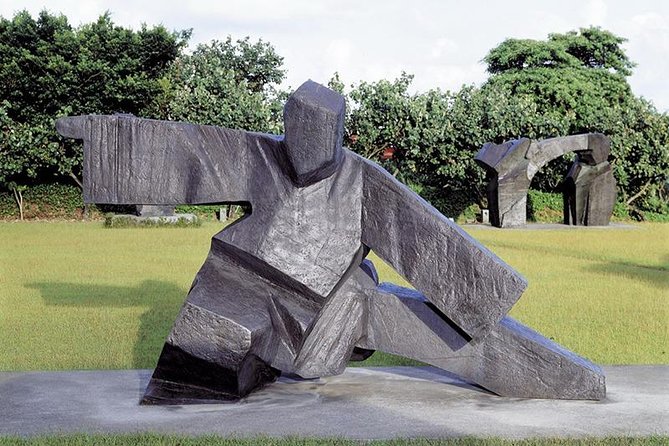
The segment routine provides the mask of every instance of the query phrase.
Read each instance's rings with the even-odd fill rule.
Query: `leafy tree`
[[[282,104],[285,94],[277,89],[277,85],[284,79],[283,58],[278,55],[270,44],[260,41],[252,44],[248,38],[234,42],[229,36],[225,42],[216,41],[199,45],[191,55],[183,55],[176,59],[166,74],[160,81],[161,91],[154,102],[154,114],[161,118],[259,131],[282,132]]]
[[[569,125],[568,118],[555,112],[543,113],[534,101],[523,97],[508,95],[503,89],[491,87],[484,90],[468,85],[455,92],[445,92],[434,90],[419,94],[407,93],[413,76],[404,74],[393,82],[383,80],[375,83],[362,83],[353,87],[348,96],[350,110],[347,119],[346,144],[361,155],[379,162],[446,214],[455,217],[471,204],[485,205],[484,173],[472,160],[484,142],[514,138],[520,135],[533,137],[552,132],[564,132]],[[331,85],[336,85],[336,78],[331,81]]]
[[[81,149],[75,142],[62,140],[55,132],[53,121],[58,116],[68,114],[105,114],[119,112],[146,115],[155,95],[160,91],[159,79],[186,43],[191,31],[169,32],[161,26],[150,28],[144,25],[138,32],[114,25],[109,14],[104,14],[95,22],[75,29],[70,26],[65,16],[42,11],[35,20],[26,10],[16,14],[11,21],[0,17],[0,99],[3,103],[4,118],[13,135],[24,134],[25,140],[14,137],[4,140],[6,144],[17,144],[2,149],[16,157],[28,152],[15,166],[24,166],[22,171],[12,172],[12,184],[26,183],[35,179],[34,169],[38,168],[42,178],[46,175],[69,175],[77,181],[81,164]],[[0,182],[0,187],[10,187],[6,179]]]
[[[35,21],[27,11],[16,13],[12,20],[0,18],[0,60],[4,60],[0,68],[0,98],[9,102],[8,114],[11,118],[23,123],[55,116],[65,108],[74,114],[119,112],[142,115],[159,89],[158,80],[186,43],[191,31],[169,32],[162,26],[149,28],[145,25],[137,32],[114,25],[108,13],[101,16],[96,22],[73,29],[64,15],[53,15],[43,10]]]
[[[602,121],[596,129],[611,136],[614,155],[612,162],[618,183],[622,193],[621,201],[630,208],[631,213],[642,219],[648,214],[656,213],[669,215],[669,198],[667,187],[669,179],[669,115],[658,112],[652,104],[641,98],[634,98],[625,105],[612,108],[603,114]]]
[[[25,179],[36,179],[38,175],[51,167],[62,155],[60,145],[50,139],[53,125],[53,121],[37,125],[23,124],[13,121],[7,114],[8,103],[6,101],[0,104],[0,183],[13,192],[19,211],[21,220],[23,220],[23,197],[22,193],[25,189]]]
[[[550,34],[547,41],[540,41],[528,39],[508,39],[490,51],[484,59],[488,66],[488,72],[494,75],[515,70],[523,70],[541,68],[593,68],[610,70],[615,73],[624,76],[629,76],[635,64],[629,60],[621,45],[627,40],[597,27],[584,28],[579,31],[571,31],[564,34]]]
[[[627,77],[632,74],[631,69],[636,65],[627,57],[621,45],[627,40],[608,31],[596,27],[584,28],[579,31],[571,31],[564,34],[549,34],[549,42],[560,44],[567,53],[579,60],[581,65],[590,68],[598,68],[610,70]]]
[[[394,174],[402,173],[401,165],[404,158],[407,135],[412,129],[411,122],[413,98],[407,91],[414,77],[403,72],[400,78],[393,81],[382,80],[375,83],[362,82],[349,93],[348,104],[350,108],[346,125],[346,135],[347,141],[351,148],[363,156],[380,162],[384,161],[384,151],[392,152],[392,158],[385,164]]]

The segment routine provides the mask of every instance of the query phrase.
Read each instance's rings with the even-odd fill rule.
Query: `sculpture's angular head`
[[[285,134],[283,143],[289,174],[294,183],[300,187],[310,185],[330,176],[336,171],[343,156],[342,145],[344,129],[345,100],[340,94],[310,80],[300,86],[288,99],[284,108],[284,118]]]

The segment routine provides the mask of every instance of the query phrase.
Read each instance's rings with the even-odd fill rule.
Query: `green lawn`
[[[209,222],[198,228],[148,228],[104,229],[101,222],[0,222],[0,370],[29,370],[151,368],[194,276],[207,254],[210,236],[221,229],[221,225]],[[512,312],[513,316],[578,353],[602,364],[669,364],[669,224],[643,224],[630,229],[512,230],[468,229],[471,234],[527,277],[531,285]],[[375,354],[366,364],[387,364],[397,359]],[[389,268],[377,264],[383,280],[399,280]]]

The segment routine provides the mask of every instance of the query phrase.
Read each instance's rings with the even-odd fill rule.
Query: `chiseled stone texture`
[[[594,133],[554,138],[538,141],[531,141],[525,137],[500,144],[486,143],[476,155],[475,161],[486,170],[489,178],[487,189],[491,225],[499,227],[523,226],[526,222],[526,205],[527,195],[532,179],[539,170],[549,162],[569,152],[575,152],[577,157],[563,184],[564,210],[564,224],[587,225],[608,225],[616,198],[615,180],[607,160],[610,152],[610,139],[605,135]]]
[[[562,349],[505,316],[527,286],[524,278],[380,167],[342,147],[345,102],[340,95],[309,80],[288,99],[284,112],[286,137],[177,122],[154,121],[126,116],[82,116],[59,119],[56,126],[62,135],[84,140],[84,197],[86,202],[170,206],[187,203],[247,203],[251,213],[213,236],[209,255],[195,278],[187,298],[168,337],[142,402],[149,404],[177,404],[235,401],[276,379],[281,373],[311,378],[342,373],[348,360],[364,360],[376,350],[395,352],[454,371],[498,393],[511,396],[600,399],[604,393],[603,375],[595,366]],[[372,263],[364,258],[372,249],[417,288],[416,292],[380,285]]]
[[[595,165],[590,165],[583,161],[578,154],[562,186],[564,207],[564,223],[582,226],[608,226],[617,197],[616,184],[611,165],[606,161]]]

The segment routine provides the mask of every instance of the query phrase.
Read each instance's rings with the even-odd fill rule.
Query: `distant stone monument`
[[[502,144],[486,143],[476,155],[475,161],[486,170],[489,178],[487,193],[491,225],[499,227],[523,226],[526,222],[526,207],[528,190],[534,175],[550,161],[570,152],[576,152],[576,159],[569,172],[563,186],[564,212],[564,223],[576,225],[607,225],[611,217],[616,198],[616,185],[611,167],[607,160],[610,150],[610,139],[604,135],[595,133],[554,138],[540,141],[532,141],[526,138],[508,141]]]
[[[143,399],[143,404],[177,404],[235,401],[286,373],[312,378],[342,373],[348,361],[366,359],[375,349],[409,357],[451,371],[500,395],[533,398],[602,399],[605,394],[604,375],[597,367],[505,315],[525,290],[526,280],[447,218],[377,165],[342,147],[345,105],[343,96],[309,80],[289,97],[284,109],[285,136],[278,136],[184,123],[149,120],[123,116],[81,116],[58,119],[57,128],[62,135],[84,140],[84,200],[91,203],[174,205],[185,203],[250,203],[251,212],[213,237],[210,253],[197,276],[169,335]],[[416,291],[379,282],[373,263],[365,258],[371,249],[416,287]]]
[[[175,215],[175,206],[167,206],[145,205],[136,205],[135,210],[136,216],[141,217],[171,217]]]

